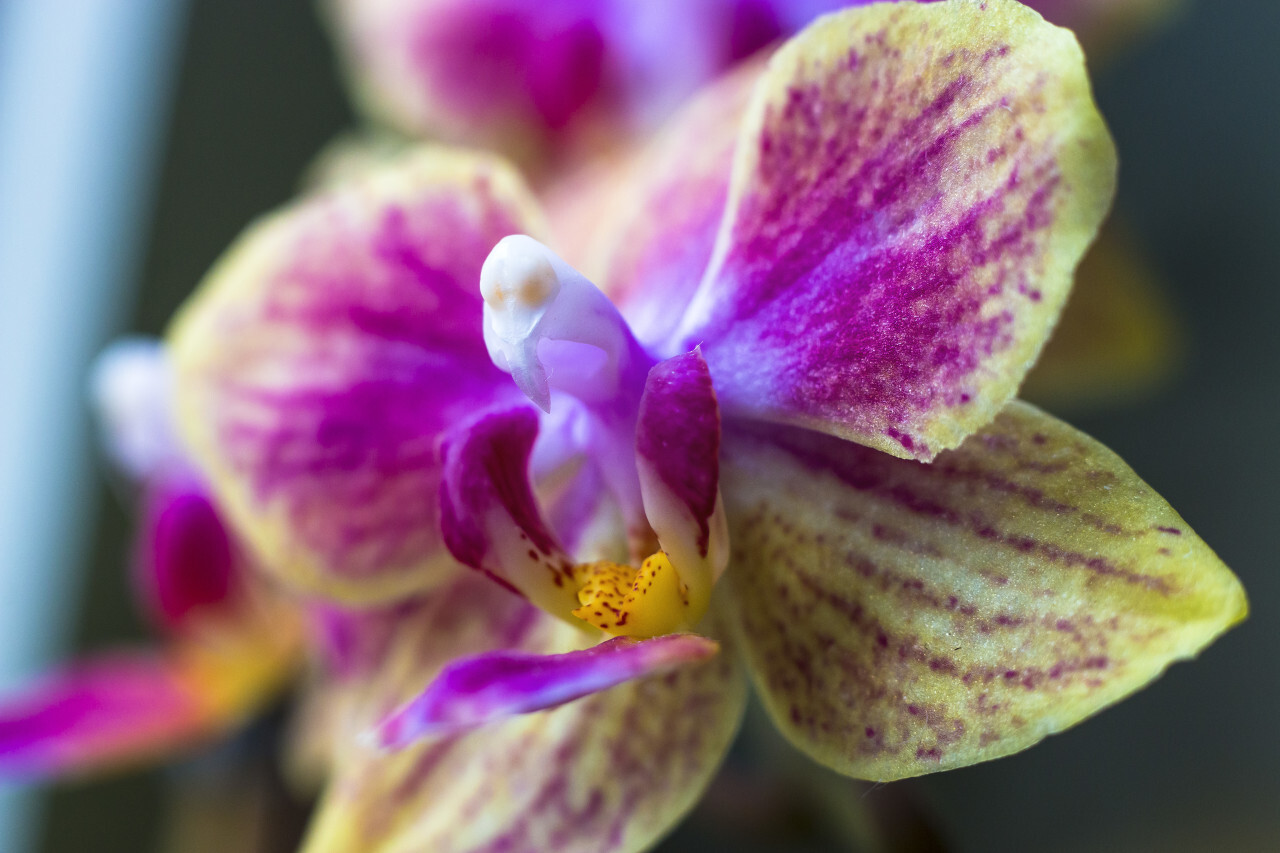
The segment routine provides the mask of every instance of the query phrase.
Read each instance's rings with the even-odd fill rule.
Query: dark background
[[[922,805],[949,846],[960,851],[1087,850],[1280,850],[1280,581],[1273,567],[1280,469],[1280,336],[1275,327],[1280,311],[1280,108],[1280,5],[1273,0],[1201,0],[1177,21],[1110,60],[1097,76],[1097,96],[1118,143],[1123,166],[1117,208],[1146,247],[1187,328],[1186,356],[1180,374],[1151,400],[1069,418],[1118,452],[1168,500],[1239,575],[1250,595],[1253,615],[1192,663],[1178,665],[1151,687],[1087,723],[1012,758],[869,791],[861,801],[872,806],[906,794]],[[156,335],[186,294],[250,218],[289,199],[311,155],[352,120],[324,34],[307,0],[193,0],[134,329]],[[106,852],[154,850],[163,826],[165,770],[54,788],[42,850]],[[130,603],[122,566],[129,520],[103,487],[101,517],[77,643],[85,650],[145,635]]]

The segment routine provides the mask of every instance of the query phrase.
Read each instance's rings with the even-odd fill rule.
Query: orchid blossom
[[[411,136],[492,147],[530,166],[550,159],[559,167],[579,159],[583,150],[616,144],[652,127],[698,87],[756,51],[794,33],[822,13],[865,4],[871,0],[647,0],[641,3],[593,0],[327,0],[324,6],[357,103],[373,120]],[[1052,22],[1076,30],[1090,54],[1165,15],[1174,0],[1033,0],[1027,4]]]
[[[138,497],[140,522],[133,558],[135,587],[142,608],[166,641],[157,649],[112,651],[71,666],[0,702],[0,774],[34,778],[95,771],[161,756],[207,742],[234,730],[246,717],[276,695],[289,676],[300,653],[300,636],[294,610],[266,589],[216,507],[203,479],[180,449],[172,424],[171,371],[162,345],[152,341],[128,340],[117,343],[99,358],[91,383],[107,456]]]
[[[968,764],[1017,752],[1113,703],[1201,649],[1246,613],[1240,584],[1177,514],[1106,448],[1013,397],[1058,317],[1074,270],[1111,201],[1115,160],[1073,37],[1012,0],[869,5],[820,19],[770,58],[717,84],[680,114],[641,167],[588,188],[547,220],[517,174],[494,156],[431,148],[316,193],[255,225],[216,267],[170,331],[180,433],[222,510],[267,573],[317,606],[329,673],[306,712],[305,743],[331,778],[306,844],[309,850],[641,850],[693,804],[732,740],[751,682],[780,730],[804,753],[852,777],[889,780]],[[548,247],[570,222],[563,255]]]

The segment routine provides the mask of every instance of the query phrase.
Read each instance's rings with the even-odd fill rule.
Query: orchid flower
[[[762,48],[794,33],[822,13],[865,4],[871,0],[647,0],[643,3],[593,0],[326,0],[325,9],[358,105],[374,120],[412,136],[493,147],[530,166],[550,159],[560,166],[580,158],[582,150],[615,144],[648,130],[702,84]],[[1077,31],[1092,57],[1094,45],[1108,45],[1164,15],[1174,3],[1169,0],[1033,0],[1027,3],[1050,21]]]
[[[209,494],[204,480],[180,450],[172,424],[170,367],[163,346],[151,341],[125,340],[103,353],[94,370],[93,398],[101,417],[104,447],[114,467],[139,495],[140,521],[133,561],[135,586],[142,608],[165,639],[158,649],[113,651],[73,664],[0,701],[0,775],[35,778],[86,773],[157,758],[228,734],[278,692],[299,653],[299,636],[291,611],[264,588]]]
[[[1013,396],[1059,315],[1075,266],[1107,211],[1115,160],[1073,37],[1012,0],[869,5],[820,19],[772,56],[712,87],[670,126],[643,168],[583,193],[597,220],[560,255],[535,199],[513,170],[491,155],[430,148],[312,195],[256,225],[233,246],[171,328],[180,433],[232,525],[275,580],[327,605],[339,710],[317,714],[312,743],[331,776],[305,850],[641,850],[690,808],[730,745],[751,682],[780,730],[803,752],[846,775],[886,781],[1017,753],[1111,704],[1197,652],[1246,614],[1241,586],[1183,520],[1110,451]]]

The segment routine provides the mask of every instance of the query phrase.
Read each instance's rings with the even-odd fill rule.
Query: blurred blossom
[[[162,639],[154,648],[116,650],[95,655],[54,672],[0,704],[0,773],[33,778],[91,772],[153,758],[203,743],[230,732],[275,695],[291,670],[299,652],[297,622],[291,608],[268,591],[216,507],[204,481],[178,445],[173,427],[172,376],[164,346],[155,341],[125,340],[103,353],[95,366],[92,387],[106,453],[126,482],[140,513],[133,556],[133,576],[138,603]]]
[[[562,166],[594,151],[630,141],[652,128],[694,90],[735,63],[793,33],[824,12],[865,4],[866,0],[424,0],[324,0],[358,102],[374,120],[409,135],[484,146],[503,152],[527,166]],[[1089,48],[1113,43],[1159,17],[1173,4],[1168,0],[1037,0],[1028,4],[1053,22],[1075,29]]]

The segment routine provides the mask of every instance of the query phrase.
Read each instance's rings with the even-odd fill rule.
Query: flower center
[[[578,599],[582,606],[573,611],[573,615],[611,634],[619,636],[650,637],[691,628],[702,615],[701,609],[695,613],[690,603],[689,589],[665,553],[659,551],[644,560],[639,569],[604,560],[579,566],[575,572],[585,580],[578,592]]]
[[[492,359],[540,409],[550,414],[553,390],[573,399],[557,399],[556,416],[541,419],[543,459],[559,457],[547,449],[564,445],[590,459],[621,513],[629,554],[647,555],[638,568],[609,560],[576,563],[561,553],[554,558],[563,570],[550,579],[523,563],[524,557],[541,567],[544,556],[511,539],[506,577],[522,593],[563,618],[575,617],[615,636],[649,637],[693,628],[708,609],[713,585],[727,562],[727,533],[715,483],[720,419],[704,360],[695,352],[658,362],[639,345],[621,315],[603,292],[544,245],[522,234],[500,240],[482,267],[480,287],[484,302],[483,336]],[[672,475],[672,466],[692,469],[690,476]],[[577,412],[586,416],[581,424],[574,423]]]

